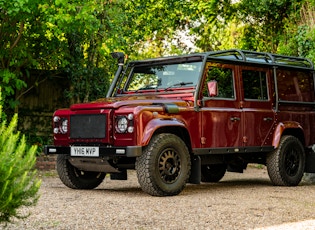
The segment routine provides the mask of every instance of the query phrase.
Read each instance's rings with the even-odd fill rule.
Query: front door
[[[202,148],[229,148],[242,146],[242,111],[240,107],[240,97],[237,90],[239,82],[236,78],[236,74],[237,68],[233,65],[214,63],[207,63],[207,67],[205,73],[205,81],[202,91],[202,101],[203,105],[201,109],[201,144]],[[215,95],[211,93],[207,86],[208,83],[215,81],[217,86],[217,91]]]

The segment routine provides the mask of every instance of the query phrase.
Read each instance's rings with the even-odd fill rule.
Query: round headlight
[[[122,117],[118,118],[116,125],[116,131],[120,133],[122,133],[126,132],[128,124],[128,121],[126,117]]]
[[[67,133],[68,129],[68,121],[69,120],[65,119],[63,120],[62,120],[60,128],[61,133],[63,134]]]

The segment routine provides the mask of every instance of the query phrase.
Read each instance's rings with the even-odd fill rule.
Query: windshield
[[[142,90],[148,90],[153,89],[157,90],[161,89],[168,90],[174,87],[178,88],[185,87],[195,87],[197,83],[201,68],[202,62],[189,62],[191,63],[169,64],[158,65],[144,66],[135,66],[130,72],[130,74],[124,88],[124,92],[133,91],[138,92]]]

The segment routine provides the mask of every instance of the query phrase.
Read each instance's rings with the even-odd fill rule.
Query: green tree
[[[31,31],[33,30],[34,22],[36,22],[37,10],[37,0],[11,0],[13,1],[0,0],[0,75],[0,85],[3,90],[3,97],[7,107],[11,107],[12,108],[16,106],[15,94],[16,90],[20,90],[27,85],[23,80],[22,69],[27,66],[31,66],[36,62],[36,58],[32,54],[33,46],[29,43],[29,39],[33,36]]]
[[[242,43],[244,48],[253,50],[262,51],[277,52],[278,47],[281,36],[284,32],[286,23],[293,19],[294,21],[294,13],[301,8],[301,4],[300,6],[301,0],[267,0],[263,1],[259,0],[242,0],[239,4],[238,8],[239,10],[239,17],[242,22],[246,25],[242,38]]]
[[[205,1],[200,0],[196,1],[193,1],[190,6],[190,10],[189,21],[192,21],[191,26],[191,33],[196,36],[195,45],[203,51],[208,51],[217,50],[224,46],[226,47],[225,43],[227,42],[226,40],[229,36],[227,29],[231,25],[230,23],[235,16],[235,12],[237,12],[236,5],[238,4],[232,4],[232,0],[215,0]]]
[[[298,17],[298,13],[304,0],[242,0],[238,1],[224,0],[212,0],[205,2],[201,0],[197,0],[190,3],[190,15],[187,15],[191,25],[190,28],[191,32],[196,38],[195,43],[197,47],[204,51],[225,49],[232,48],[238,48],[258,51],[277,52],[281,40],[286,28],[287,24]]]
[[[18,117],[17,114],[12,117],[11,123],[7,124],[6,120],[1,119],[0,126],[0,224],[10,222],[12,217],[21,218],[27,217],[19,214],[18,209],[23,206],[35,205],[39,197],[37,194],[41,182],[37,179],[34,167],[36,159],[36,146],[32,146],[31,148],[27,149],[24,136],[21,137],[20,133],[16,131]],[[2,113],[2,105],[0,105],[0,118]],[[0,96],[0,100],[2,103],[1,96]]]
[[[310,59],[315,63],[315,3],[312,1],[304,1],[301,8],[291,17],[295,19],[287,23],[286,24],[284,32],[281,37],[280,43],[279,45],[278,52],[288,55],[302,56]]]
[[[132,1],[125,1],[124,9],[127,19],[126,23],[129,26],[123,31],[128,33],[124,36],[129,36],[126,39],[131,46],[131,58],[137,59],[142,58],[154,57],[171,54],[175,54],[192,51],[182,39],[181,34],[187,31],[193,22],[189,20],[189,16],[191,13],[192,8],[189,6],[194,2],[188,1],[160,0],[136,0]]]
[[[70,82],[71,86],[66,92],[67,97],[71,99],[71,103],[86,102],[101,96],[105,96],[110,80],[108,76],[113,74],[112,67],[115,62],[110,59],[110,52],[120,47],[127,47],[124,38],[121,34],[121,30],[124,18],[121,9],[122,0],[112,1],[101,0],[93,1],[89,0],[79,1],[57,0],[52,6],[48,1],[44,4],[40,4],[41,13],[46,22],[45,35],[47,39],[52,40],[60,47],[62,47],[59,54],[56,53],[56,57],[61,57],[61,64],[58,68],[64,68]]]

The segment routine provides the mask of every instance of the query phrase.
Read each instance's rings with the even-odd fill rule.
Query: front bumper
[[[142,146],[137,146],[117,147],[111,147],[99,146],[99,157],[114,156],[136,157],[140,156],[142,153]],[[48,155],[49,154],[63,154],[70,155],[70,151],[71,147],[59,146],[55,146],[47,145],[45,146],[44,147],[44,153]]]

